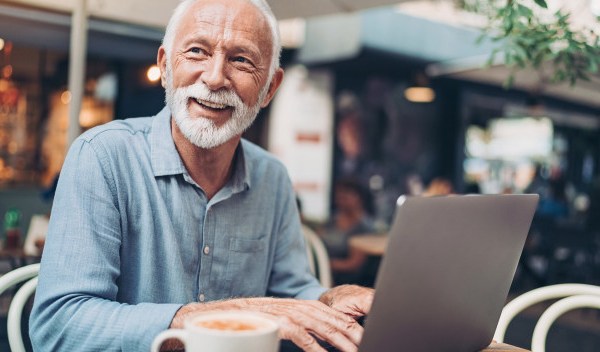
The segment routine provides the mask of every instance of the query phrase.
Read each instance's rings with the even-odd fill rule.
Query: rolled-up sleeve
[[[62,169],[53,206],[46,245],[44,249],[38,287],[30,320],[30,334],[34,351],[148,351],[153,337],[160,331],[167,329],[180,304],[125,304],[117,301],[120,267],[121,229],[114,178],[108,165],[105,153],[81,137],[73,143]]]

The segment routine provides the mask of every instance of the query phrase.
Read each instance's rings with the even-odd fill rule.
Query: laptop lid
[[[477,351],[489,345],[491,341],[511,284],[538,201],[538,195],[468,195],[464,196],[399,198],[394,221],[389,234],[389,242],[377,276],[374,302],[365,326],[365,332],[359,350],[363,352],[408,351],[414,352],[443,350],[449,352]]]

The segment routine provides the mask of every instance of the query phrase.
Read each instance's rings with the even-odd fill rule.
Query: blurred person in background
[[[368,184],[369,177],[368,172],[369,161],[365,154],[364,145],[365,141],[363,135],[364,128],[358,115],[359,113],[357,109],[344,111],[336,129],[337,142],[340,151],[339,156],[336,162],[335,175],[336,179],[341,179],[351,177],[357,178],[364,184]]]
[[[326,227],[319,231],[330,256],[333,277],[336,284],[355,283],[366,285],[364,275],[367,275],[363,270],[367,261],[367,255],[349,247],[349,240],[353,237],[368,234],[373,234],[375,230],[374,222],[372,217],[373,211],[372,199],[369,191],[356,180],[347,178],[337,181],[334,186],[334,209],[332,221]]]
[[[443,177],[436,177],[429,183],[427,187],[424,191],[422,195],[425,196],[443,196],[450,195],[454,193],[454,188],[450,180]]]
[[[539,194],[538,206],[536,210],[520,261],[520,267],[524,274],[523,279],[527,278],[537,287],[548,284],[548,272],[550,263],[554,260],[555,246],[553,239],[559,230],[560,223],[569,216],[569,204],[566,193],[566,182],[559,170],[550,170],[541,164],[536,164],[531,183],[525,188],[524,193]]]
[[[564,218],[568,216],[569,210],[568,201],[566,193],[566,181],[559,170],[545,172],[544,167],[539,163],[535,168],[534,175],[531,182],[523,192],[528,193],[538,194],[540,198],[535,216],[539,218],[547,219],[553,221],[560,218]]]
[[[264,0],[186,0],[179,4],[169,22],[157,58],[167,105],[157,116],[115,121],[87,131],[72,144],[59,177],[30,325],[30,334],[34,351],[148,351],[155,335],[168,328],[182,328],[185,320],[198,313],[219,310],[245,310],[269,315],[280,323],[280,338],[292,341],[305,351],[325,351],[318,345],[318,338],[344,351],[356,351],[363,331],[355,319],[369,312],[374,290],[348,284],[327,290],[310,273],[293,190],[284,165],[263,150],[240,137],[261,109],[269,104],[282,80],[284,71],[279,67],[280,44],[275,17]],[[179,349],[181,345],[165,343],[163,349]]]

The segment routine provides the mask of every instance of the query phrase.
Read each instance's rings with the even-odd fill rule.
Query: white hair
[[[272,41],[272,55],[267,84],[270,84],[272,78],[275,72],[280,66],[281,42],[277,21],[271,9],[266,0],[246,0],[251,3],[262,13],[266,20],[270,29]],[[166,28],[162,43],[163,47],[164,47],[168,63],[171,54],[175,38],[175,34],[180,24],[183,17],[187,12],[191,5],[200,0],[182,0],[178,6],[175,9]]]

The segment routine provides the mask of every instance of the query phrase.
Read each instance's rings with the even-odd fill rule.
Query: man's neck
[[[171,119],[172,134],[175,146],[187,170],[191,177],[202,189],[205,193],[207,199],[210,199],[224,186],[231,176],[233,167],[233,161],[236,149],[242,136],[236,136],[225,143],[214,148],[208,149],[199,148],[191,143],[181,132],[174,119]]]

